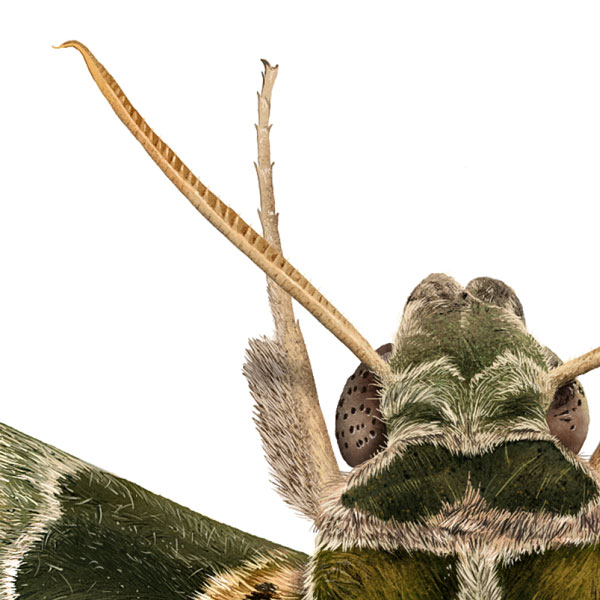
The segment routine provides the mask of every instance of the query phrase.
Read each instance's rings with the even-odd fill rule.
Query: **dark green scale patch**
[[[428,444],[411,447],[393,460],[385,470],[362,485],[353,487],[342,495],[342,505],[358,508],[385,520],[392,518],[399,522],[416,521],[439,512],[444,502],[456,502],[463,497],[469,480],[474,488],[478,488],[491,507],[515,511],[520,510],[532,512],[544,510],[557,514],[573,514],[599,494],[596,485],[583,471],[569,462],[552,442],[538,441],[520,441],[501,444],[488,453],[476,456],[457,455],[442,447]]]
[[[453,455],[448,449],[428,444],[408,448],[402,455],[394,459],[385,471],[367,481],[364,485],[353,487],[342,495],[342,503],[346,506],[359,508],[382,519],[394,518],[400,522],[416,520],[439,511],[443,502],[454,502],[461,499],[464,495],[472,462],[469,457]]]
[[[202,590],[209,576],[237,566],[261,553],[278,550],[288,556],[290,562],[299,563],[305,561],[305,556],[209,519],[126,481],[91,467],[75,476],[64,478],[59,496],[63,514],[42,539],[35,543],[26,556],[19,570],[16,587],[20,599],[51,600],[114,599],[164,600],[190,598],[195,591]]]
[[[560,451],[552,442],[532,441],[519,441],[502,444],[491,453],[475,458],[472,477],[473,485],[480,488],[483,496],[492,506],[513,511],[521,510],[533,512],[544,510],[557,514],[573,515],[598,494],[598,489],[592,479],[581,469],[568,462]]]
[[[496,568],[504,600],[598,600],[600,596],[600,544],[586,546],[565,546],[539,554],[527,554],[520,557],[514,562],[502,564]]]
[[[425,552],[414,552],[410,553],[403,551],[390,552],[362,549],[354,549],[345,553],[341,550],[320,552],[315,558],[314,581],[314,600],[438,600],[451,600],[457,597],[458,581],[456,571],[456,559],[452,556],[439,556]]]
[[[449,356],[467,383],[476,374],[492,364],[499,355],[507,351],[518,352],[533,359],[539,365],[546,369],[546,362],[536,341],[516,325],[508,320],[504,311],[497,307],[483,303],[473,302],[455,307],[454,311],[431,312],[424,314],[419,321],[420,326],[426,333],[412,336],[403,340],[401,353],[393,355],[390,363],[393,370],[398,371],[411,365],[435,360],[442,357]]]

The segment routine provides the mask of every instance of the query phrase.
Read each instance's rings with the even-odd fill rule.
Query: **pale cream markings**
[[[438,527],[432,527],[428,524],[412,522],[399,524],[393,518],[387,521],[353,508],[346,507],[340,502],[345,486],[337,485],[330,488],[327,496],[322,497],[322,511],[315,523],[318,532],[316,542],[317,550],[349,550],[353,548],[394,551],[399,549],[431,551],[442,554],[452,551],[452,538],[447,532]]]
[[[543,414],[549,399],[545,394],[543,381],[548,373],[532,359],[518,352],[506,351],[491,364],[472,378],[467,389],[448,356],[430,362],[408,367],[396,376],[396,381],[385,391],[382,404],[384,419],[393,421],[396,415],[395,425],[389,433],[388,445],[405,444],[410,440],[418,441],[420,436],[426,437],[462,434],[463,438],[459,448],[472,454],[489,447],[494,440],[500,442],[512,434],[532,432],[547,434],[549,430]],[[506,423],[501,422],[489,423],[484,428],[483,423],[485,416],[493,414],[494,403],[510,394],[538,394],[542,396],[539,419],[518,418]],[[401,420],[402,409],[409,403],[427,403],[442,412],[446,423],[435,422],[415,424]]]
[[[444,356],[435,360],[411,365],[395,375],[394,382],[386,389],[381,408],[383,419],[389,420],[402,414],[403,409],[407,404],[425,403],[435,406],[441,410],[446,418],[451,421],[455,420],[456,414],[449,409],[456,394],[461,394],[460,385],[464,380],[457,368],[449,356]]]
[[[507,350],[495,358],[493,363],[472,377],[470,384],[474,391],[481,393],[482,386],[487,386],[487,396],[488,402],[498,397],[497,385],[500,379],[504,382],[501,391],[502,397],[529,389],[540,394],[539,380],[547,373],[547,369],[543,368],[531,358],[518,351]],[[540,353],[543,351],[540,346]]]
[[[457,600],[502,600],[503,596],[499,586],[495,570],[497,555],[480,544],[464,543],[456,547],[457,557],[457,573],[459,585]],[[316,557],[313,557],[309,564],[306,581],[306,593],[305,600],[313,600],[315,576],[317,565]],[[323,546],[320,550],[328,549]]]
[[[476,444],[477,437],[486,436],[492,431],[500,437],[521,431],[528,432],[548,433],[549,429],[545,417],[545,413],[550,403],[547,398],[540,383],[547,374],[546,370],[529,357],[525,356],[519,352],[505,351],[489,366],[472,378],[469,388],[469,417],[471,421],[471,432]],[[519,394],[541,396],[539,418],[519,417],[507,420],[493,419],[494,412],[500,401],[510,396],[515,396]]]
[[[276,586],[276,598],[283,600],[301,600],[303,591],[305,571],[301,568],[291,565],[285,554],[277,552],[273,552],[244,562],[241,566],[210,577],[208,582],[203,591],[196,592],[190,600],[243,600],[256,591],[256,586],[265,583],[270,583]]]
[[[301,596],[302,600],[314,600],[315,574],[315,570],[316,564],[314,556],[311,556],[308,565],[304,582],[303,595]]]
[[[523,333],[529,335],[533,340],[537,342],[529,332],[527,328],[526,324],[523,319],[510,309],[505,307],[499,307],[495,305],[490,305],[502,311],[502,315],[503,323],[507,325],[511,329],[516,329]]]
[[[598,542],[600,530],[600,511],[597,501],[575,516],[556,516],[547,512],[529,513],[518,511],[512,513],[506,510],[490,509],[476,491],[471,496],[470,501],[457,508],[453,514],[439,515],[435,526],[444,528],[456,538],[457,542],[465,543],[477,541],[487,546],[489,550],[504,558],[517,556],[525,552],[542,552],[548,549],[570,544],[593,544]]]
[[[512,560],[525,553],[539,553],[570,544],[592,544],[600,542],[600,508],[598,500],[577,515],[558,517],[545,512],[540,513],[512,512],[490,508],[478,491],[469,486],[465,498],[454,506],[445,505],[440,513],[421,523],[398,524],[392,519],[384,521],[351,509],[338,521],[332,520],[320,531],[317,540],[317,551],[330,550],[350,551],[354,548],[365,548],[390,552],[401,550],[425,551],[438,555],[459,555],[459,576],[462,583],[458,600],[501,600],[493,567],[500,561]],[[309,565],[306,588],[311,592],[316,560],[313,556]],[[481,553],[471,563],[467,559],[472,548]],[[330,510],[330,517],[336,507],[341,513],[344,507],[338,505]],[[484,591],[488,595],[477,595],[476,590]]]
[[[11,525],[4,521],[0,526],[0,537],[5,540],[12,535],[18,534],[17,538],[9,544],[0,546],[0,600],[16,600],[18,596],[16,585],[19,569],[26,555],[32,546],[46,536],[52,523],[56,522],[63,514],[58,496],[60,489],[60,480],[67,475],[72,475],[84,469],[86,464],[62,452],[0,424],[0,479],[8,484],[10,477],[29,483],[41,497],[42,501],[35,512],[30,512],[31,518],[24,526],[18,522]],[[2,495],[7,497],[1,502],[16,508],[19,506],[19,501],[7,486],[3,486]],[[22,451],[26,458],[15,452],[16,447]],[[20,515],[15,511],[12,516],[19,519]],[[20,462],[24,469],[15,468]],[[31,502],[31,498],[24,497],[25,501]]]
[[[404,340],[417,335],[429,335],[429,332],[422,328],[422,321],[419,314],[427,304],[423,299],[412,301],[405,306],[401,320],[394,341],[394,348],[392,356],[402,352],[402,347]]]
[[[455,454],[461,454],[476,455],[489,452],[499,445],[506,442],[527,441],[545,441],[550,442],[557,447],[565,459],[574,466],[581,467],[586,474],[598,481],[598,477],[588,463],[577,455],[560,444],[547,428],[520,430],[499,433],[492,430],[483,433],[475,439],[471,436],[467,437],[459,433],[443,433],[437,429],[430,431],[429,424],[408,424],[406,428],[406,436],[394,441],[386,448],[351,471],[345,481],[341,483],[341,493],[355,487],[363,485],[368,481],[379,476],[394,460],[405,452],[407,448],[416,448],[420,445],[427,444],[433,444],[444,448]]]
[[[316,543],[319,548],[333,550],[340,548],[347,550],[355,547],[392,551],[400,549],[429,551],[438,554],[454,553],[458,542],[480,540],[504,553],[521,553],[563,543],[594,543],[600,540],[600,498],[593,499],[575,515],[556,516],[545,511],[537,513],[493,509],[469,484],[464,498],[452,505],[445,503],[439,512],[419,522],[398,522],[394,519],[384,520],[355,508],[344,506],[340,500],[344,492],[380,474],[392,460],[401,455],[406,446],[398,443],[375,456],[352,472],[346,482],[332,486],[322,498],[321,511],[315,522],[318,533]],[[572,452],[561,447],[549,433],[531,432],[514,432],[498,440],[491,434],[487,440],[480,440],[476,448],[470,448],[473,454],[488,451],[505,441],[549,441],[559,448],[569,463],[580,468],[600,486],[600,478],[588,464]],[[455,453],[464,452],[464,441],[459,435],[428,440]]]
[[[497,554],[484,545],[476,542],[459,545],[457,549],[457,573],[459,581],[459,588],[457,600],[502,600],[503,596],[496,573]]]
[[[402,452],[411,442],[432,442],[444,435],[445,427],[440,422],[416,423],[405,420],[401,417],[403,408],[410,403],[426,403],[434,406],[443,412],[446,419],[451,423],[456,423],[456,414],[451,409],[450,404],[456,402],[456,396],[461,397],[465,394],[461,385],[462,377],[449,357],[445,356],[429,362],[412,365],[396,374],[395,381],[384,391],[381,409],[384,420],[388,422],[388,449],[395,448],[394,453]],[[354,470],[352,476],[364,481],[363,476],[367,471],[377,473],[387,466],[392,457],[384,451]],[[371,470],[375,464],[375,471]]]

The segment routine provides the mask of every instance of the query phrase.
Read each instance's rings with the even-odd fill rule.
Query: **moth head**
[[[569,453],[579,451],[587,430],[587,409],[583,392],[576,381],[565,380],[565,366],[526,331],[522,306],[513,290],[501,281],[479,277],[463,287],[446,275],[432,274],[419,284],[409,298],[388,360],[393,376],[382,382],[379,403],[369,407],[380,412],[385,431],[384,445],[352,453],[346,460],[355,466],[344,484],[339,505],[359,512],[346,515],[353,524],[360,514],[398,523],[413,522],[440,514],[466,498],[470,490],[496,510],[535,512],[542,510],[561,515],[575,514],[600,496],[600,487]],[[348,381],[337,418],[356,416],[364,399],[358,397],[352,405],[356,378],[366,372],[362,365]],[[338,424],[338,441],[352,435],[361,437],[363,429],[345,430],[344,437]]]
[[[336,439],[343,458],[352,467],[360,465],[386,447],[388,441],[407,441],[405,436],[428,436],[444,431],[496,430],[509,437],[517,432],[548,430],[563,446],[578,453],[586,439],[589,423],[588,406],[582,386],[577,380],[567,382],[556,389],[549,403],[534,378],[563,364],[554,353],[541,345],[527,332],[523,308],[514,290],[500,280],[484,277],[475,278],[464,288],[447,275],[433,274],[418,285],[409,297],[394,345],[386,344],[376,351],[391,366],[396,379],[386,385],[362,362],[345,384],[336,409]],[[474,398],[467,399],[471,392],[484,397],[488,403],[482,415],[469,404]]]

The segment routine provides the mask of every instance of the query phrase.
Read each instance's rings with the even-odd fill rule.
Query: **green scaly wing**
[[[0,597],[43,600],[109,598],[150,600],[228,598],[299,598],[301,572],[307,556],[207,518],[123,479],[101,470],[0,423]]]

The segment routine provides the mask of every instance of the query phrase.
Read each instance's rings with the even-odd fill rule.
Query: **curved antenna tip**
[[[53,49],[61,49],[65,48],[81,46],[82,44],[79,42],[75,40],[70,40],[65,42],[58,46],[52,46]]]

